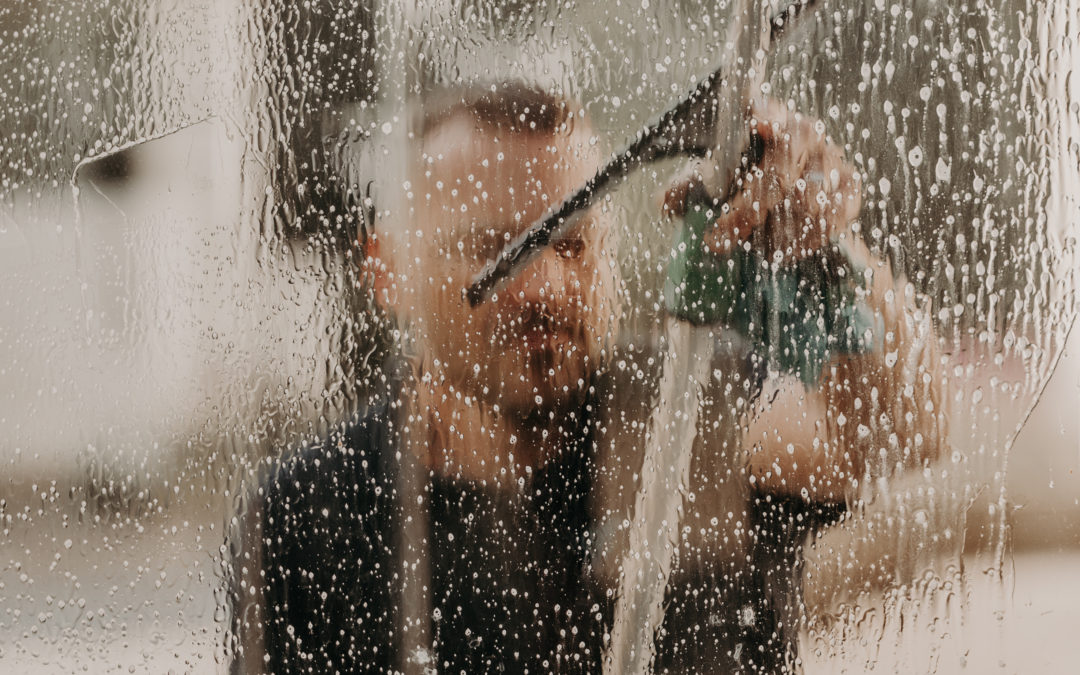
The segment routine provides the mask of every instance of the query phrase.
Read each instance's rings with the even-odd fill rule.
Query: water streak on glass
[[[787,3],[746,1],[232,0],[9,0],[0,11],[0,505],[0,672],[992,672],[1073,673],[1080,527],[1080,350],[1076,335],[1080,175],[1079,0],[820,0],[794,35],[759,54],[740,27],[744,7],[776,11]],[[471,308],[461,292],[487,262],[733,55],[732,78],[754,80],[750,110],[736,82],[726,106],[711,152],[650,162],[612,186],[487,301]],[[760,161],[743,163],[739,154],[749,137],[761,141]]]

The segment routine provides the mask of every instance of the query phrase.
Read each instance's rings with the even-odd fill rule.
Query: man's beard
[[[500,322],[489,343],[492,358],[485,371],[485,384],[493,395],[491,401],[507,412],[525,419],[558,418],[583,404],[598,357],[589,350],[594,340],[585,322],[579,319],[568,320],[542,308],[527,307],[509,322]]]

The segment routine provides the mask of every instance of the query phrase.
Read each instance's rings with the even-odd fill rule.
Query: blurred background
[[[609,6],[572,2],[474,2],[356,3],[341,1],[2,0],[0,12],[0,467],[0,669],[6,672],[227,672],[236,648],[231,597],[246,560],[234,535],[253,480],[282,450],[356,411],[371,387],[384,341],[355,266],[355,184],[388,159],[411,87],[440,79],[526,76],[584,102],[608,149],[619,146],[714,67],[726,3],[686,0]],[[956,509],[948,544],[915,530],[886,541],[839,529],[809,555],[811,624],[804,636],[808,672],[1074,672],[1080,649],[1071,637],[1080,624],[1080,335],[1074,329],[1080,224],[1080,101],[1076,97],[1078,3],[1073,0],[829,1],[805,38],[777,54],[770,75],[771,93],[822,119],[866,178],[866,239],[931,299],[956,393],[953,433],[956,471],[937,487]],[[671,243],[651,204],[677,164],[631,178],[609,204],[627,224],[620,253],[627,313],[620,349],[641,368],[658,347],[660,261]],[[857,588],[838,606],[833,591],[852,579],[831,573],[839,549],[856,557],[911,556],[908,572],[887,584]]]

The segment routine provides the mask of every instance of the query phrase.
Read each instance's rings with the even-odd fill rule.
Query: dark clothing
[[[423,491],[427,508],[426,548],[430,551],[431,654],[439,672],[599,672],[602,646],[602,618],[611,612],[595,595],[587,570],[590,526],[587,503],[591,490],[589,421],[581,419],[559,461],[536,473],[527,488],[511,495],[450,479],[432,477]],[[422,655],[402,654],[402,564],[398,438],[390,408],[385,405],[279,465],[265,484],[262,528],[265,614],[264,639],[272,672],[394,672],[407,659],[422,659]]]
[[[264,638],[270,672],[390,672],[399,659],[397,640],[399,568],[394,536],[400,521],[395,495],[397,470],[390,429],[378,415],[334,433],[324,443],[305,449],[276,467],[265,486],[262,531],[262,567],[264,574]]]
[[[615,600],[596,583],[589,569],[593,520],[588,507],[595,472],[592,424],[588,418],[573,420],[560,460],[537,472],[523,489],[499,491],[432,475],[417,491],[426,506],[423,547],[429,551],[430,665],[445,673],[599,672]],[[384,404],[277,465],[264,483],[261,536],[264,595],[264,639],[270,672],[395,672],[408,660],[423,661],[424,654],[403,654],[403,581],[402,528],[408,509],[403,508],[400,440],[392,406]],[[801,543],[809,529],[837,518],[840,508],[815,506],[798,499],[754,496],[746,514],[755,541],[749,563],[737,569],[702,568],[668,588],[665,619],[657,638],[656,671],[782,673],[793,660],[799,607],[796,567]]]

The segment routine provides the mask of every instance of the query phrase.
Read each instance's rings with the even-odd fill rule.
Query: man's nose
[[[550,246],[537,256],[518,277],[511,282],[506,291],[512,299],[520,303],[537,306],[553,304],[568,292],[568,284],[572,282],[566,262]]]

